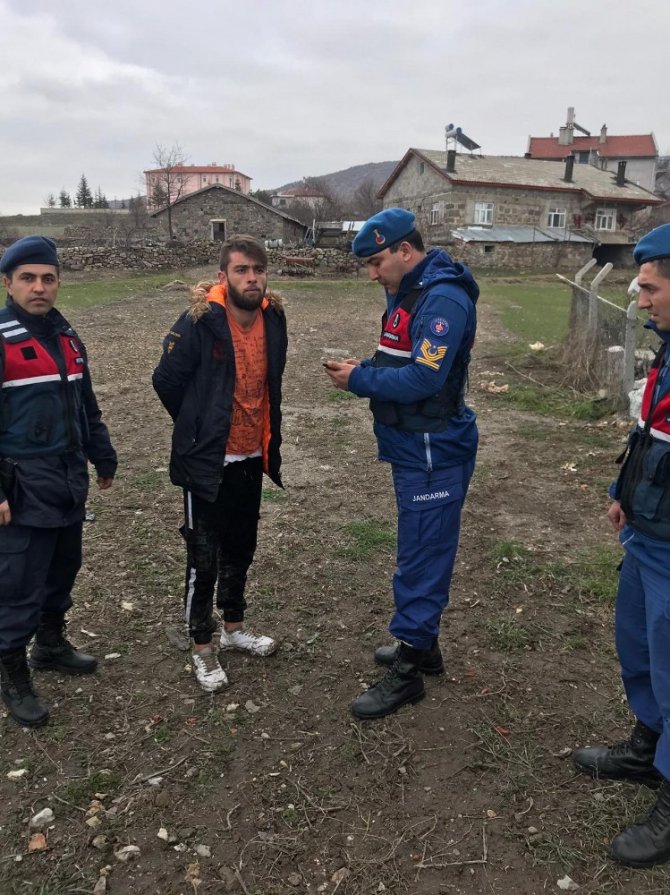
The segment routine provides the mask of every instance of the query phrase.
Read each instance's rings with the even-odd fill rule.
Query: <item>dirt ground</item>
[[[566,890],[568,875],[581,893],[670,892],[667,871],[632,872],[617,868],[605,857],[608,840],[653,800],[647,789],[589,782],[574,773],[568,753],[578,745],[622,737],[629,726],[612,645],[609,571],[618,550],[605,520],[606,486],[625,431],[611,420],[594,423],[532,415],[479,387],[482,382],[521,384],[538,370],[514,372],[506,361],[510,340],[483,296],[471,388],[482,431],[479,463],[466,507],[451,604],[440,635],[448,674],[427,681],[427,699],[381,722],[355,723],[348,703],[379,674],[372,661],[373,647],[388,641],[395,513],[389,470],[377,461],[367,403],[332,390],[319,362],[326,356],[366,356],[374,346],[382,304],[379,291],[365,283],[274,283],[285,290],[291,344],[284,388],[284,491],[265,485],[259,550],[250,577],[248,626],[281,637],[281,650],[272,658],[225,657],[232,686],[212,696],[199,691],[189,669],[181,612],[183,560],[180,493],[167,480],[170,425],[149,384],[163,336],[186,302],[183,291],[163,291],[69,316],[88,345],[97,392],[120,456],[119,475],[110,493],[91,493],[83,569],[78,580],[69,636],[102,659],[98,674],[84,680],[39,673],[36,685],[53,710],[49,726],[31,733],[1,719],[0,893],[53,895],[84,893],[186,895],[231,892],[244,895],[410,893],[492,893],[525,895]],[[54,811],[45,850],[28,852],[29,819],[46,806]],[[115,854],[129,844],[140,850],[125,862]]]

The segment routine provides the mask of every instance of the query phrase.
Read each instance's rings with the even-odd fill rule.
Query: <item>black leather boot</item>
[[[658,787],[663,779],[653,765],[659,734],[648,727],[638,720],[629,739],[612,746],[599,746],[583,748],[573,753],[573,762],[579,770],[595,778],[628,780],[645,784],[651,787]]]
[[[401,642],[394,660],[383,678],[364,693],[353,701],[351,710],[355,717],[364,720],[380,718],[393,713],[406,704],[419,702],[426,694],[420,668],[424,660],[425,651],[414,649]]]
[[[611,858],[624,865],[636,868],[643,868],[670,861],[670,781],[662,778],[656,802],[645,818],[635,823],[617,835],[612,842],[610,849]]]
[[[42,613],[34,644],[30,656],[30,667],[41,670],[54,670],[73,675],[80,675],[93,673],[96,669],[98,663],[95,657],[79,652],[65,637],[65,620],[63,615],[59,613]]]
[[[1,697],[11,716],[21,726],[37,727],[46,724],[49,718],[49,712],[47,707],[34,691],[26,658],[25,648],[0,656],[0,687]]]
[[[439,675],[444,673],[445,668],[437,637],[436,637],[428,650],[424,650],[424,656],[419,670],[422,674],[429,675]],[[375,650],[374,657],[376,663],[387,667],[391,666],[397,655],[399,648],[399,644],[394,645],[380,647]]]

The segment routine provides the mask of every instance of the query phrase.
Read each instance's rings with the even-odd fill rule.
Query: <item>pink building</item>
[[[189,165],[174,166],[169,172],[165,169],[153,169],[144,171],[146,185],[147,209],[151,212],[165,205],[165,194],[169,183],[173,201],[206,187],[217,184],[233,189],[247,196],[250,192],[251,178],[239,171],[231,164],[219,165],[213,163],[207,166]]]

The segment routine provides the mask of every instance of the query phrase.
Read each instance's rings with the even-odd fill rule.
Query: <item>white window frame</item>
[[[430,225],[436,225],[440,223],[440,207],[438,202],[432,205],[430,216]]]
[[[566,224],[566,208],[550,207],[547,214],[547,226],[551,228],[565,228]]]
[[[616,208],[603,206],[596,209],[595,222],[594,227],[596,230],[607,231],[612,231],[616,230],[616,219],[617,217]]]
[[[492,225],[493,223],[494,204],[486,202],[476,202],[474,208],[474,224],[479,226],[486,225]]]

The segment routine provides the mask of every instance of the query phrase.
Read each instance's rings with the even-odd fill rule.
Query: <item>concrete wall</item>
[[[172,208],[173,230],[176,238],[189,240],[196,239],[208,240],[212,238],[211,220],[226,220],[226,237],[237,233],[247,233],[259,239],[283,239],[285,244],[301,243],[306,229],[301,225],[285,219],[271,209],[245,197],[241,194],[215,189],[186,198]],[[167,232],[168,227],[166,211],[161,211],[152,218]]]

